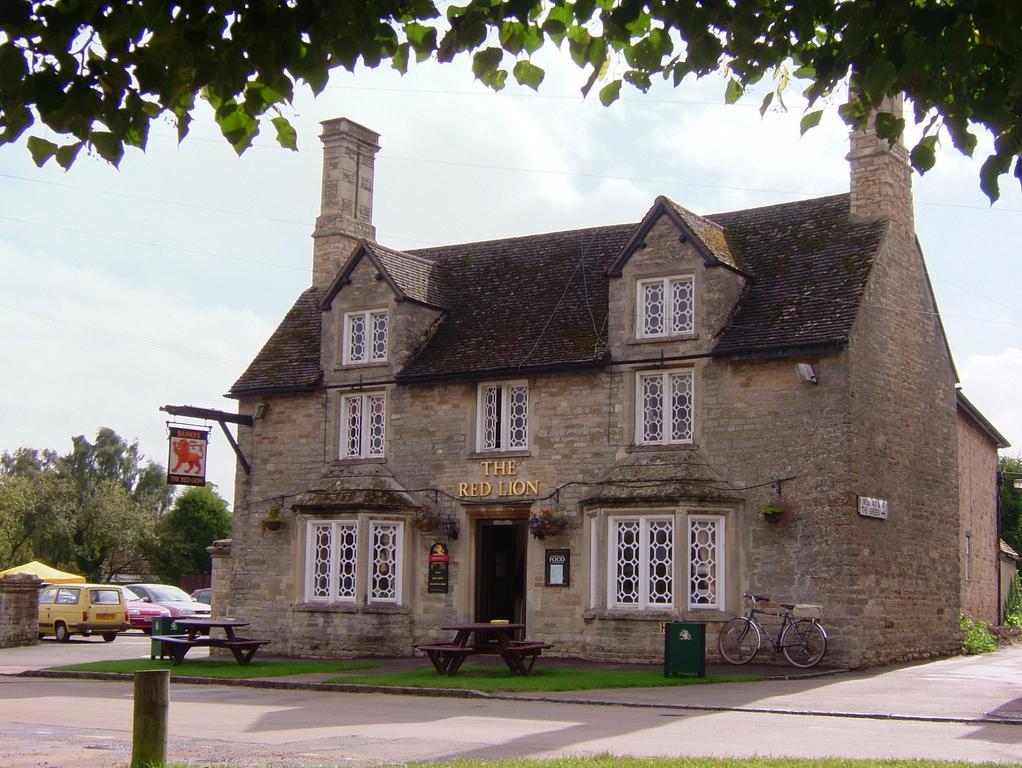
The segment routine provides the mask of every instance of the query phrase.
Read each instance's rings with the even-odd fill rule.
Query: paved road
[[[370,765],[459,758],[577,754],[822,756],[928,758],[1015,763],[1022,761],[1022,646],[983,657],[949,660],[868,674],[851,674],[809,681],[777,681],[668,689],[592,692],[570,696],[618,701],[618,705],[596,706],[574,702],[429,698],[374,694],[263,690],[222,686],[172,685],[170,758],[184,762],[246,766]],[[11,768],[57,765],[69,768],[105,768],[128,759],[130,751],[131,684],[0,676],[0,765]],[[733,707],[719,711],[682,707]],[[886,719],[886,714],[920,719]],[[821,714],[782,714],[809,710]]]

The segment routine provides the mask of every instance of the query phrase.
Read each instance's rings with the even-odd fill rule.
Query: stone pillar
[[[231,582],[231,557],[232,543],[231,539],[216,540],[207,550],[212,559],[211,582],[211,608],[213,617],[230,616],[229,598]]]
[[[0,578],[0,648],[6,647],[38,644],[38,596],[43,583],[39,578],[30,574],[13,574]]]
[[[900,140],[893,145],[876,135],[875,126],[876,114],[882,112],[903,117],[903,96],[887,97],[874,112],[865,130],[853,130],[850,134],[850,151],[846,158],[850,164],[850,211],[853,216],[888,219],[905,233],[914,233],[914,221],[912,203],[911,176],[907,150]]]
[[[344,262],[361,239],[375,239],[375,229],[372,223],[372,206],[375,156],[379,149],[378,134],[344,117],[322,122],[323,160],[321,210],[314,233],[313,274],[313,287],[325,288],[332,282]]]

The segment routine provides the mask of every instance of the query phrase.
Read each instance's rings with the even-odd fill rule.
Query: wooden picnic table
[[[179,665],[189,650],[194,647],[226,648],[230,650],[239,664],[244,665],[248,663],[262,645],[269,644],[269,640],[241,637],[235,635],[235,629],[249,626],[248,622],[230,618],[215,619],[211,618],[181,618],[174,621],[176,626],[186,631],[186,635],[169,636],[157,635],[151,639],[160,641],[171,655],[173,667]],[[212,633],[213,629],[223,629],[224,637],[214,637]],[[204,630],[206,635],[201,635]]]
[[[490,623],[472,622],[441,626],[440,630],[455,631],[455,636],[450,643],[439,643],[423,644],[415,647],[427,654],[438,673],[448,676],[454,675],[467,657],[480,654],[494,654],[500,656],[511,672],[525,675],[531,672],[537,658],[544,649],[550,648],[551,644],[525,640],[516,640],[513,635],[526,627],[522,623]]]

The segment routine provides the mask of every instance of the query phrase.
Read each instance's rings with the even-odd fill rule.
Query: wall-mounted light
[[[265,417],[268,410],[268,403],[264,401],[257,404],[254,415],[254,419],[262,419]]]
[[[806,363],[797,363],[795,366],[795,371],[799,382],[804,383],[818,384],[817,376],[813,365]]]

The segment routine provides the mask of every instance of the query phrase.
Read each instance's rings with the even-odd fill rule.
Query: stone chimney
[[[856,217],[889,219],[894,226],[909,234],[914,233],[911,181],[911,169],[908,163],[908,153],[901,140],[892,145],[875,134],[875,119],[877,112],[887,112],[899,117],[903,117],[903,98],[900,94],[895,97],[886,97],[871,117],[865,130],[853,130],[850,135],[850,151],[846,158],[850,164],[850,213]]]
[[[313,272],[313,287],[325,288],[329,285],[360,239],[375,239],[375,229],[372,223],[372,208],[375,156],[379,149],[378,134],[346,118],[340,118],[322,122],[323,161],[321,210],[314,233]]]

